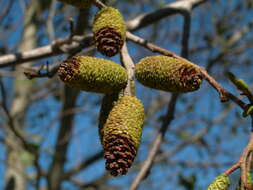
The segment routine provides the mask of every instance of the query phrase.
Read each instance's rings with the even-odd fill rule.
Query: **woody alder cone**
[[[106,95],[103,100],[101,109],[100,113],[99,128],[100,139],[104,149],[104,157],[106,160],[106,169],[110,171],[111,175],[115,176],[127,174],[128,168],[130,168],[135,157],[141,140],[142,128],[144,120],[144,109],[142,104],[136,97],[128,96],[120,96],[113,94],[115,95]]]
[[[122,47],[125,40],[126,27],[122,16],[118,10],[114,8],[110,7],[107,7],[100,10],[95,17],[93,25],[93,29],[94,37],[97,49],[104,55],[111,57],[115,55],[119,52]]]

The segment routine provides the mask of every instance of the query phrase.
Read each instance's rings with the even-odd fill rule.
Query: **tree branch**
[[[55,40],[51,44],[31,50],[23,52],[12,54],[8,54],[0,57],[0,68],[14,66],[18,64],[21,64],[29,61],[33,61],[45,58],[62,54],[67,54],[73,51],[73,50],[82,48],[83,49],[88,47],[93,44],[92,39],[93,39],[92,34],[89,34],[85,36],[80,36],[76,35],[71,38],[64,38]],[[162,8],[148,13],[142,14],[133,19],[126,22],[127,28],[130,31],[135,31],[147,26],[166,17],[179,13],[183,13],[187,12],[193,8],[208,0],[183,0],[181,1],[174,2],[166,5]]]
[[[180,13],[180,14],[184,14],[189,12],[193,9],[192,8],[196,7],[201,4],[207,1],[208,0],[180,0],[182,1],[177,1],[170,3],[166,4],[163,8],[147,13],[142,14],[131,20],[127,22],[127,27],[129,31],[135,31],[145,27],[151,24],[169,16]]]
[[[13,67],[18,64],[21,64],[27,62],[36,60],[66,53],[67,54],[71,52],[76,49],[85,48],[91,45],[92,45],[92,34],[91,34],[84,36],[76,35],[71,38],[66,38],[58,39],[52,42],[51,44],[41,47],[19,53],[12,54],[8,54],[0,57],[0,68],[13,66],[11,67]]]
[[[93,155],[79,164],[77,165],[73,168],[67,171],[63,174],[64,178],[64,179],[68,179],[72,176],[76,174],[87,167],[88,166],[95,162],[103,157],[103,151],[101,151],[99,152],[94,155]]]
[[[94,0],[93,3],[94,5],[100,9],[106,7],[106,5],[102,2],[99,0]]]
[[[126,88],[124,90],[124,95],[133,96],[134,96],[135,92],[134,91],[134,68],[135,66],[133,61],[130,55],[129,55],[126,42],[125,42],[122,48],[120,53],[121,61],[124,66],[126,69],[128,73],[128,82]]]
[[[16,129],[12,116],[6,104],[7,102],[7,97],[5,88],[3,82],[0,77],[0,91],[2,96],[2,100],[0,105],[2,106],[2,110],[3,109],[7,119],[8,123],[8,125],[10,129],[17,138],[22,144],[23,148],[27,151],[36,155],[37,154],[37,150],[32,147],[26,139],[22,132],[20,130]]]

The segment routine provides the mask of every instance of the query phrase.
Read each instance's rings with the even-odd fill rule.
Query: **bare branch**
[[[88,166],[95,162],[103,157],[103,151],[101,151],[99,152],[94,155],[93,155],[79,164],[75,166],[75,167],[64,173],[64,178],[67,179],[76,174],[87,167]]]
[[[126,69],[128,73],[128,82],[126,88],[124,90],[124,94],[129,96],[133,96],[134,94],[133,89],[132,91],[132,86],[134,86],[134,63],[128,52],[127,46],[125,41],[120,53],[121,59],[122,64],[123,64]]]
[[[53,23],[53,20],[55,16],[56,10],[56,0],[52,0],[49,10],[49,12],[47,20],[47,31],[50,41],[53,41],[55,38],[55,31]]]
[[[14,134],[20,141],[22,144],[25,150],[27,150],[29,152],[37,154],[37,153],[36,149],[33,149],[33,148],[26,140],[23,134],[15,127],[13,119],[8,108],[6,104],[7,102],[7,97],[5,88],[3,82],[0,77],[0,89],[2,97],[1,105],[3,109],[8,121],[8,125],[10,129]]]
[[[26,51],[19,53],[5,55],[0,57],[0,68],[12,66],[30,61],[32,61],[44,58],[71,52],[76,49],[80,49],[80,47],[85,48],[91,45],[92,43],[92,34],[85,36],[79,36],[77,35],[70,39],[70,38],[57,39],[50,44],[45,46]]]
[[[182,1],[177,1],[170,3],[169,3],[162,8],[149,13],[145,13],[140,15],[133,19],[127,22],[127,27],[129,31],[135,31],[145,27],[151,24],[169,16],[180,13],[180,14],[189,13],[192,9],[193,8],[207,1],[208,0],[180,0]]]
[[[99,8],[100,9],[106,7],[106,5],[102,2],[99,0],[94,0],[93,3],[93,4]]]
[[[46,67],[46,71],[43,72],[44,66],[43,64],[41,67],[37,68],[27,68],[24,72],[25,76],[29,79],[31,79],[41,77],[46,77],[50,78],[54,76],[56,73],[60,64],[60,63],[56,62],[58,63],[55,63],[49,66],[47,62]]]
[[[83,49],[88,47],[92,45],[92,34],[85,36],[74,36],[71,38],[66,38],[55,40],[51,44],[31,50],[23,52],[12,54],[8,54],[0,57],[0,68],[13,66],[27,62],[58,55],[72,52],[73,50],[82,48]],[[187,12],[193,8],[205,2],[207,0],[183,0],[167,4],[164,8],[153,11],[149,13],[143,14],[131,20],[126,22],[127,28],[128,30],[133,31],[140,29],[153,23],[163,18],[179,13],[183,13]]]

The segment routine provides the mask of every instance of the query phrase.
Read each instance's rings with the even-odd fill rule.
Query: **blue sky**
[[[205,140],[209,146],[210,150],[208,150],[204,147],[189,146],[179,153],[171,158],[171,160],[185,160],[185,158],[194,161],[205,161],[234,162],[238,158],[242,148],[246,145],[248,137],[245,132],[249,131],[250,125],[250,119],[245,119],[241,120],[237,115],[242,111],[235,106],[224,120],[211,128],[205,136]],[[202,118],[191,128],[187,128],[185,132],[191,135],[199,131],[207,124],[206,120],[211,120],[219,115],[227,104],[222,105],[219,101],[217,92],[204,82],[200,90],[196,92],[183,95],[180,100],[177,106],[177,113],[175,119],[171,124],[170,129],[166,135],[166,140],[170,143],[164,143],[161,150],[168,151],[172,150],[182,140],[172,132],[181,130],[177,128],[191,120]],[[68,161],[66,165],[67,170],[79,162],[100,151],[101,147],[97,131],[97,119],[99,111],[99,102],[103,96],[93,93],[81,92],[79,96],[77,106],[82,107],[85,111],[75,116],[75,127],[73,133],[74,137],[71,142],[68,153]],[[43,152],[40,162],[44,169],[48,168],[59,125],[59,121],[56,119],[62,104],[51,96],[32,105],[28,111],[27,120],[27,132],[35,134],[44,138],[42,150]],[[147,183],[142,184],[141,189],[149,188],[149,189],[172,189],[177,182],[177,178],[178,174],[182,173],[187,176],[195,173],[198,178],[198,184],[202,189],[217,175],[225,170],[225,167],[217,169],[183,168],[179,165],[168,167],[165,161],[164,165],[155,165],[152,169],[152,173],[146,181],[153,180],[152,186]],[[192,23],[190,43],[190,47],[205,45],[203,38],[206,34],[215,35],[213,24],[216,18],[222,17],[222,12],[227,6],[226,1],[221,1],[221,5],[215,4],[211,4],[217,8],[209,9],[207,4],[205,8],[195,8],[192,17]],[[151,34],[157,35],[156,43],[177,53],[180,54],[180,44],[183,20],[181,16],[175,16],[164,19],[161,23],[156,25],[160,34],[153,33],[154,25],[136,32],[136,34],[150,40]],[[16,52],[18,48],[23,27],[22,23],[23,13],[19,1],[16,1],[9,16],[3,20],[5,21],[0,25],[0,29],[6,40],[0,41],[0,47],[9,45],[9,52]],[[144,127],[143,136],[143,143],[140,148],[135,163],[145,160],[148,152],[150,143],[152,142],[159,126],[152,125],[158,118],[166,112],[166,104],[151,118],[149,123]],[[86,182],[90,182],[104,174],[104,161],[103,159],[89,167],[76,176]],[[160,92],[152,90],[137,84],[137,97],[141,99],[144,104],[145,108],[149,108],[151,102],[155,99]],[[210,50],[204,51],[201,55],[195,56],[191,56],[189,59],[198,64],[205,66],[208,58],[216,55],[220,50],[219,44]],[[148,55],[155,55],[148,51],[129,42],[129,51],[136,63],[141,58]],[[136,171],[125,176],[111,179],[109,183],[113,185],[127,185],[122,189],[126,189],[136,175]],[[248,82],[252,82],[253,77],[248,74],[251,72],[252,66],[245,67],[244,69],[236,65],[229,68],[239,76],[244,78]],[[1,160],[0,169],[0,189],[3,188],[5,149],[2,143],[0,149]],[[49,42],[44,26],[40,29],[39,33],[42,37],[39,41],[39,46],[45,45]],[[149,11],[154,9],[150,3],[144,6],[136,5],[131,12],[137,11],[135,15],[140,11]],[[239,120],[236,139],[231,132],[231,124]],[[244,17],[242,23],[247,23],[252,17],[252,11],[245,11]],[[5,33],[3,27],[7,23],[12,23],[14,27],[11,33]],[[215,67],[212,72],[214,76],[219,77],[223,75],[223,71],[219,67]],[[238,94],[227,79],[220,82],[227,88]],[[62,31],[62,26],[56,29],[56,37],[63,37],[68,34]],[[253,52],[249,50],[236,60],[242,61]],[[5,84],[9,86],[14,80],[10,78],[4,78]],[[239,1],[230,1],[230,3],[228,11],[234,7]],[[189,104],[195,108],[184,114],[184,111]],[[221,149],[229,153],[219,152],[210,158],[211,153]],[[65,189],[76,189],[73,185],[67,184]],[[40,64],[46,61],[53,62],[51,58],[36,62]],[[55,17],[55,22],[60,19],[61,13],[57,11],[58,16]],[[124,3],[119,3],[117,7],[121,10]],[[12,88],[8,88],[8,93],[11,98]],[[117,56],[111,60],[119,62],[119,57]],[[60,56],[55,59],[60,61],[65,56]],[[44,14],[42,19],[46,19],[48,15]],[[49,79],[40,79],[41,83]],[[102,57],[98,52],[95,56]],[[163,188],[160,184],[167,184]],[[33,167],[28,171],[33,172]],[[93,13],[97,10],[93,7]],[[167,92],[165,96],[171,96]],[[205,13],[206,9],[211,12]],[[196,101],[193,105],[192,99]],[[174,171],[175,176],[171,175]],[[60,6],[60,2],[56,5]],[[126,20],[130,18],[126,16]],[[184,189],[179,187],[179,190]]]

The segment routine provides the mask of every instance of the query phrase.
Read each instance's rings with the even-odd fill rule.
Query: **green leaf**
[[[239,90],[246,94],[246,95],[251,94],[249,86],[247,85],[245,81],[236,77],[233,73],[229,72],[227,72],[227,75],[230,80],[237,88]]]
[[[244,110],[243,115],[243,117],[246,117],[252,114],[253,114],[253,106],[252,105],[250,106]]]

